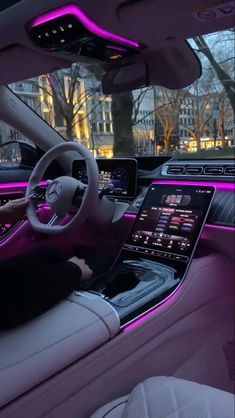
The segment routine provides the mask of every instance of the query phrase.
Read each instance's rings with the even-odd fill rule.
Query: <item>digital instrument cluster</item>
[[[97,162],[99,170],[99,189],[104,190],[104,194],[115,197],[134,198],[136,193],[137,173],[137,163],[135,159],[97,159]],[[88,184],[88,179],[85,162],[82,160],[78,160],[73,162],[73,177],[85,184]]]

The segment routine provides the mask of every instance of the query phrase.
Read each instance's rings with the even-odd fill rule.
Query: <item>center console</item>
[[[160,303],[176,289],[185,276],[188,269],[207,216],[215,191],[214,187],[207,186],[163,185],[152,184],[149,189],[126,241],[118,257],[111,270],[103,278],[104,284],[100,290],[104,298],[118,311],[122,326]]]

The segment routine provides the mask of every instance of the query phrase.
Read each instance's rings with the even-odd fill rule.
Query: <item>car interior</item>
[[[234,27],[234,2],[227,0],[80,0],[0,0],[0,121],[28,138],[31,145],[21,143],[21,165],[8,166],[0,159],[0,207],[13,200],[25,196],[29,201],[27,215],[15,223],[0,224],[0,263],[21,255],[30,263],[30,251],[50,248],[69,258],[72,254],[85,259],[94,273],[91,279],[48,310],[13,327],[0,329],[0,418],[168,418],[175,417],[234,418],[235,349],[234,281],[235,273],[235,254],[234,155],[221,157],[218,149],[216,157],[210,158],[201,152],[200,157],[165,155],[146,156],[130,155],[108,158],[96,156],[80,141],[67,140],[12,90],[11,85],[73,66],[77,63],[100,68],[103,94],[113,96],[149,86],[160,86],[170,90],[185,89],[201,77],[203,66],[189,40],[196,36],[218,33]],[[2,146],[15,146],[15,140],[0,142],[0,157]]]

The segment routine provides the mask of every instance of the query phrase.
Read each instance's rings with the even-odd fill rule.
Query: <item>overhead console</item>
[[[28,33],[32,41],[39,47],[48,51],[62,51],[65,55],[72,54],[92,58],[106,62],[111,62],[136,55],[145,47],[139,43],[110,32],[97,25],[78,5],[72,4],[55,9],[32,20],[27,26]]]
[[[97,159],[97,166],[98,164],[100,178],[99,185],[100,190],[104,190],[104,194],[112,197],[121,198],[131,198],[135,197],[136,193],[137,181],[137,162],[135,159],[115,158],[113,159]],[[86,170],[86,165],[84,160],[76,160],[73,164],[72,173],[73,177],[85,184],[88,184],[88,178]]]
[[[123,325],[165,299],[172,293],[183,279],[188,269],[209,210],[216,188],[209,186],[193,186],[161,185],[153,184],[149,189],[124,246],[117,260],[112,269],[107,275],[102,291],[106,298],[115,308],[119,314]]]

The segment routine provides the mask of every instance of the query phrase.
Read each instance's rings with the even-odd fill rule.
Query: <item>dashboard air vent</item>
[[[172,174],[172,175],[176,174],[181,175],[179,174],[184,174],[185,170],[185,167],[184,166],[176,165],[171,165],[170,167],[169,165],[167,172],[168,174]]]
[[[222,175],[224,171],[223,167],[221,166],[208,166],[204,168],[204,173],[205,175],[214,176]]]
[[[224,174],[227,176],[235,176],[235,166],[233,167],[225,167]]]
[[[202,174],[203,170],[203,167],[197,166],[188,166],[187,168],[186,166],[185,172],[186,174],[191,175],[198,175]]]
[[[188,162],[184,164],[164,164],[162,167],[161,174],[164,176],[177,176],[186,177],[184,176],[197,177],[235,177],[235,165],[227,163],[205,163],[205,164],[193,161],[192,163]]]

